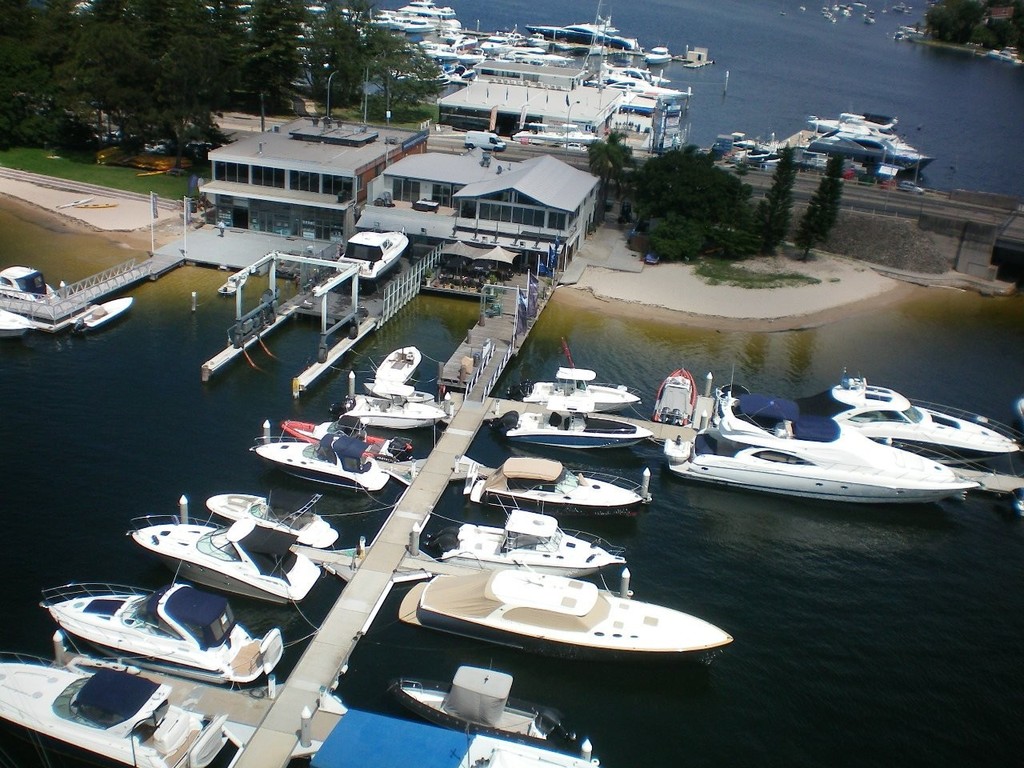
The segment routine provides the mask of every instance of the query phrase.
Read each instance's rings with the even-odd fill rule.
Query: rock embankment
[[[914,220],[874,216],[842,211],[828,239],[822,246],[822,250],[886,267],[925,274],[941,274],[954,269],[954,254],[941,247],[930,233],[920,230]]]

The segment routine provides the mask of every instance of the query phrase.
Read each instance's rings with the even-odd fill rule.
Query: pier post
[[[586,761],[591,761],[593,751],[592,744],[588,737],[584,739],[580,746],[581,753],[581,758]]]
[[[181,524],[187,524],[189,520],[188,498],[183,494],[179,499],[178,503],[179,505],[179,516]]]
[[[268,675],[268,699],[273,700],[276,698],[276,675],[272,673]]]
[[[197,311],[197,292],[192,290],[191,295],[191,312],[194,313]]]
[[[64,635],[61,630],[57,630],[52,637],[52,641],[54,653],[54,658],[57,665],[62,667],[67,665],[67,650],[64,641]]]
[[[311,744],[311,725],[312,713],[307,705],[301,710],[300,729],[300,743],[303,748],[309,748]]]
[[[713,377],[714,379],[712,372],[709,371],[706,375],[705,380],[705,384],[704,397],[710,397],[712,389]]]
[[[649,491],[649,488],[651,476],[651,471],[649,467],[645,467],[642,477],[641,490],[640,494],[644,502],[647,503],[651,501],[651,495]]]
[[[263,426],[263,441],[267,443],[271,442],[271,423],[269,419],[264,421]]]
[[[418,522],[412,526],[410,533],[410,538],[409,551],[411,556],[416,557],[420,555],[420,536],[423,529],[423,525],[422,522]]]
[[[350,370],[348,381],[348,394],[351,398],[355,396],[355,391],[356,375],[354,371]]]
[[[630,589],[631,574],[628,568],[624,568],[621,576],[619,596],[625,599],[630,599],[632,596],[632,592]]]

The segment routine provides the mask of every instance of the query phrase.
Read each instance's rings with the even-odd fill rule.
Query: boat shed
[[[355,231],[355,208],[366,201],[370,182],[388,165],[408,155],[426,151],[428,132],[316,118],[301,118],[268,131],[243,134],[237,141],[209,152],[213,179],[201,185],[201,194],[214,206],[216,221],[230,228],[342,243]]]
[[[602,137],[609,128],[624,94],[616,89],[580,85],[569,88],[538,82],[531,82],[525,78],[508,78],[480,79],[453,93],[438,100],[440,123],[450,125],[457,129],[491,131],[509,137],[521,129],[528,123],[557,124],[574,124],[585,130]],[[545,70],[564,68],[538,67]],[[520,64],[520,68],[531,66]]]
[[[356,225],[359,230],[405,231],[411,240],[434,245],[444,240],[459,240],[478,247],[498,245],[523,254],[547,253],[554,244],[567,261],[578,248],[595,222],[599,179],[551,155],[539,155],[523,162],[511,162],[474,148],[461,155],[430,153],[409,156],[388,167],[371,185],[371,197],[377,204],[365,207]]]

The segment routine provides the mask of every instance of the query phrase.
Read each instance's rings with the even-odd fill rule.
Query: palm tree
[[[615,180],[616,188],[616,194],[620,195],[627,172],[633,165],[632,149],[625,143],[626,134],[612,130],[605,140],[599,140],[589,145],[588,150],[588,161],[591,172],[600,178],[600,195],[602,210],[607,200],[609,183]]]

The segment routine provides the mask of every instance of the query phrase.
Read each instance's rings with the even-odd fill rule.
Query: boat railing
[[[1008,424],[993,420],[980,414],[955,407],[921,400],[913,399],[909,401],[915,406],[925,408],[938,414],[974,423],[980,426],[985,427],[1009,439],[1024,443],[1024,433]]]
[[[108,597],[113,594],[120,595],[131,595],[135,597],[141,597],[152,593],[151,592],[137,587],[104,582],[73,582],[56,587],[43,589],[41,606],[46,607],[61,602],[84,597]]]
[[[586,472],[585,477],[589,480],[596,480],[614,485],[620,488],[638,493],[642,490],[642,484],[627,479],[620,476],[607,473],[602,473]]]
[[[590,544],[595,547],[603,549],[611,555],[615,557],[624,557],[626,551],[625,547],[614,545],[597,535],[583,531],[568,529],[563,529],[563,533],[572,537],[577,538]]]
[[[178,515],[168,514],[156,514],[141,516],[131,519],[130,523],[133,531],[139,531],[145,528],[161,525],[176,525],[181,524],[181,519]]]

